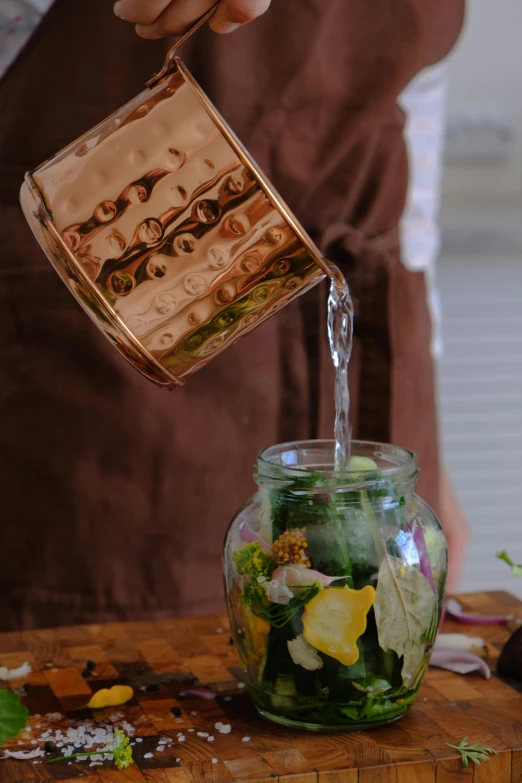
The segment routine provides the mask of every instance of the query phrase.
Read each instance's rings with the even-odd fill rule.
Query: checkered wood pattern
[[[48,764],[13,760],[0,760],[0,783],[20,783],[32,781],[71,781],[82,777],[82,783],[266,783],[278,780],[288,783],[454,783],[522,783],[522,693],[495,675],[488,682],[477,675],[462,676],[431,668],[414,707],[403,720],[368,733],[327,735],[298,732],[273,725],[258,718],[244,689],[240,689],[240,673],[224,615],[216,617],[70,627],[0,635],[0,664],[12,668],[29,659],[35,671],[25,679],[9,683],[14,688],[30,683],[25,701],[31,713],[31,726],[39,736],[48,726],[66,728],[67,722],[93,717],[86,706],[92,691],[118,683],[132,685],[136,692],[131,702],[118,709],[144,739],[133,747],[135,765],[119,772],[110,761],[91,769],[85,761]],[[490,614],[511,613],[522,619],[522,602],[505,592],[467,594],[458,598],[467,610]],[[463,768],[459,755],[445,744],[457,742],[466,734],[470,743],[484,742],[499,752],[480,767]],[[510,631],[498,626],[461,627],[447,620],[445,631],[462,631],[486,637],[492,666]],[[187,738],[162,752],[156,752],[159,737],[176,737],[181,729]],[[215,700],[204,700],[182,692],[206,686],[217,693]],[[87,679],[82,676],[87,658],[96,662],[95,676]],[[232,733],[222,736],[213,726],[218,721],[232,724]],[[65,720],[48,722],[46,714],[60,712]],[[216,737],[212,744],[196,734],[202,730]],[[158,690],[152,693],[142,690],[145,685],[158,685]],[[181,708],[181,718],[171,714],[172,706]],[[6,744],[21,749],[16,740]]]

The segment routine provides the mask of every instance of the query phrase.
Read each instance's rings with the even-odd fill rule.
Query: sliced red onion
[[[246,523],[242,523],[240,526],[239,532],[241,540],[245,543],[258,543],[263,551],[271,554],[271,550],[269,546],[255,533],[250,529]]]
[[[460,650],[441,650],[433,652],[430,661],[430,666],[449,670],[461,674],[466,674],[475,671],[479,671],[486,679],[490,679],[491,673],[490,668],[484,660],[478,656],[472,653]]]
[[[181,697],[188,696],[192,696],[203,699],[208,700],[212,700],[216,698],[216,693],[208,689],[202,688],[195,688],[191,689],[187,689],[180,692],[179,694]]]
[[[272,574],[272,579],[277,581],[289,587],[298,586],[308,586],[319,583],[324,587],[329,586],[334,581],[347,578],[344,576],[330,577],[318,571],[308,568],[304,563],[278,567]]]
[[[447,599],[445,606],[447,612],[453,619],[465,624],[492,625],[504,624],[508,622],[512,619],[513,615],[498,616],[492,615],[471,615],[463,611],[461,604],[455,599]]]
[[[482,637],[470,636],[466,634],[454,633],[439,633],[436,638],[433,649],[438,652],[443,650],[448,651],[464,651],[471,652],[477,655],[482,656],[487,655],[487,647]]]
[[[405,525],[412,535],[414,543],[417,549],[419,556],[420,571],[427,579],[434,593],[437,594],[436,587],[433,578],[432,571],[423,530],[420,526],[416,524],[416,520],[413,519]]]
[[[4,756],[14,758],[20,760],[32,759],[41,756],[45,755],[44,751],[39,748],[35,748],[34,750],[26,751],[21,750],[19,751],[12,751],[8,749],[4,749]]]

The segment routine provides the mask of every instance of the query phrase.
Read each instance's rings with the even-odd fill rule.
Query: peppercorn
[[[86,668],[91,671],[92,671],[96,668],[96,664],[92,659],[88,659],[86,662]]]
[[[170,711],[173,716],[175,717],[179,717],[182,715],[182,711],[180,707],[175,705],[173,706],[172,706]]]
[[[149,693],[158,692],[159,690],[159,686],[156,684],[149,684],[145,686],[145,691]]]
[[[86,679],[86,678],[90,678],[92,676],[92,672],[90,669],[86,668],[82,671],[82,672],[81,676]]]
[[[272,551],[279,565],[292,564],[303,564],[311,568],[311,561],[309,560],[307,551],[308,545],[305,528],[299,529],[293,529],[284,531],[281,535],[272,545]]]
[[[44,751],[47,753],[51,753],[57,750],[57,747],[55,743],[49,740],[47,740],[44,745]]]

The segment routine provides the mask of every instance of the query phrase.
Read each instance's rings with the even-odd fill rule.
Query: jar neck
[[[392,495],[399,502],[412,494],[418,474],[417,461],[413,452],[392,445],[360,441],[352,441],[351,449],[353,467],[346,471],[336,471],[334,463],[335,441],[319,441],[301,441],[276,445],[262,451],[258,456],[255,480],[260,487],[275,490],[292,495],[310,494],[314,502],[321,503],[321,494],[328,496],[332,493],[343,493],[343,500],[349,501],[351,495],[359,497],[361,492],[369,492],[376,501],[380,494],[388,506]]]

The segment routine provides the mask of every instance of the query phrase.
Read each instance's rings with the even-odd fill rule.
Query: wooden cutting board
[[[110,760],[92,768],[87,761],[60,762],[0,760],[0,783],[21,783],[25,781],[70,781],[83,777],[83,783],[256,783],[279,780],[289,783],[451,783],[461,781],[480,783],[522,783],[522,693],[495,675],[488,681],[475,674],[463,676],[431,668],[416,703],[408,715],[398,722],[367,733],[327,735],[299,732],[272,725],[258,718],[241,683],[237,659],[229,639],[228,625],[225,616],[216,617],[69,627],[28,632],[0,634],[0,664],[13,668],[29,660],[34,672],[22,680],[9,683],[16,689],[26,684],[24,700],[30,710],[31,731],[23,738],[5,744],[12,749],[33,749],[46,729],[66,728],[94,716],[85,706],[94,690],[118,683],[133,685],[136,695],[126,706],[108,710],[135,727],[135,736],[144,738],[133,746],[134,766],[118,772]],[[459,598],[467,610],[485,614],[512,614],[522,619],[522,602],[505,592],[468,594]],[[445,744],[456,743],[466,734],[470,743],[483,742],[499,752],[483,765],[463,768],[459,755]],[[460,626],[448,620],[443,630],[468,632],[487,638],[492,668],[509,631],[500,626]],[[216,698],[204,699],[190,691],[203,687],[215,692]],[[97,663],[91,678],[82,676],[88,658]],[[221,734],[215,727],[216,721],[232,725],[231,733]],[[159,738],[173,738],[173,744],[158,752]],[[178,706],[182,714],[176,718],[170,708]],[[197,732],[215,737],[212,742]]]

